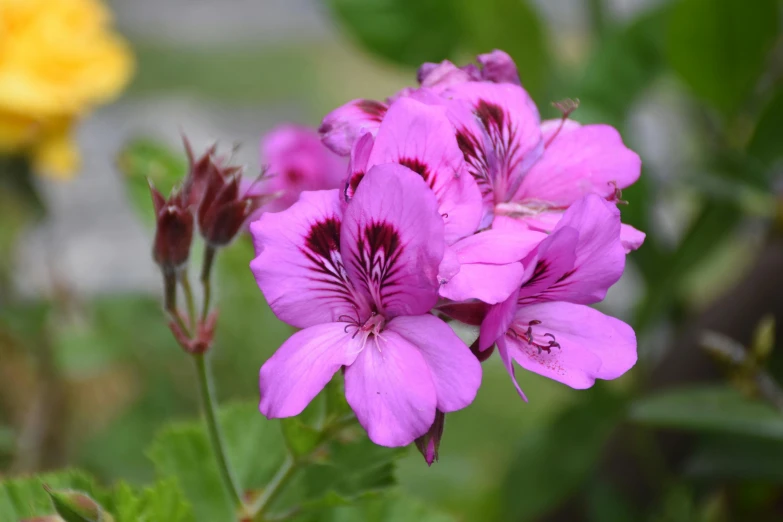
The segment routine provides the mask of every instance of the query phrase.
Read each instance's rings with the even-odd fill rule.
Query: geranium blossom
[[[615,129],[607,125],[582,125],[566,118],[541,122],[537,106],[519,84],[516,68],[508,55],[500,51],[478,56],[479,67],[472,65],[458,67],[447,60],[438,64],[423,64],[418,73],[421,88],[401,90],[392,100],[411,97],[428,104],[445,106],[468,170],[480,187],[484,203],[482,227],[494,226],[511,227],[518,225],[545,232],[550,232],[568,206],[584,195],[594,193],[616,202],[620,191],[634,183],[640,175],[641,163],[638,155],[626,147]],[[367,100],[355,100],[327,115],[320,130],[325,144],[340,154],[347,154],[362,134],[378,134],[389,109],[389,104]],[[638,248],[644,240],[644,234],[628,226],[622,226],[622,238],[626,252]],[[514,223],[502,223],[505,218],[514,218]],[[502,216],[498,223],[494,225],[495,216]]]
[[[448,412],[466,407],[474,398],[481,379],[480,364],[448,326],[429,313],[438,299],[438,268],[445,249],[444,226],[434,195],[420,175],[401,165],[387,164],[370,168],[347,206],[339,190],[307,192],[285,212],[265,214],[250,226],[258,256],[250,264],[259,286],[276,315],[283,321],[303,329],[287,340],[260,370],[261,410],[269,418],[298,415],[340,368],[344,368],[346,398],[374,443],[390,446],[406,445],[430,430],[437,411]]]
[[[624,323],[586,306],[601,301],[608,290],[622,275],[625,262],[625,252],[620,240],[620,224],[619,213],[614,205],[595,195],[590,195],[571,206],[551,233],[525,261],[526,273],[519,290],[506,301],[491,307],[481,325],[479,349],[485,350],[497,343],[498,351],[518,390],[522,394],[514,376],[512,359],[526,369],[564,383],[575,388],[587,388],[597,379],[614,379],[626,372],[636,362],[636,340],[633,330]]]

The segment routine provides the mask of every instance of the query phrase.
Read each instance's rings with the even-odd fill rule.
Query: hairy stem
[[[202,406],[208,430],[209,436],[222,482],[234,505],[239,509],[243,506],[241,492],[227,459],[226,449],[221,429],[217,419],[215,394],[205,354],[197,353],[193,357],[197,371],[197,380],[202,402]]]

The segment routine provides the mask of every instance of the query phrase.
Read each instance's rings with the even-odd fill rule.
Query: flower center
[[[537,348],[539,355],[543,350],[551,354],[551,349],[555,347],[561,349],[560,345],[556,340],[555,336],[548,332],[541,334],[533,332],[533,327],[541,324],[540,320],[531,320],[527,325],[527,329],[524,329],[525,325],[516,323],[511,326],[507,332],[507,334],[519,340],[525,341],[531,346]]]
[[[346,316],[341,316],[339,320],[343,320],[348,323],[345,327],[345,332],[349,333],[352,328],[353,330],[352,340],[359,336],[361,339],[361,343],[360,352],[366,345],[368,339],[372,339],[375,343],[376,348],[381,352],[380,341],[384,338],[380,335],[385,325],[385,318],[380,314],[376,312],[372,312],[368,319],[361,323],[358,317],[354,318]]]

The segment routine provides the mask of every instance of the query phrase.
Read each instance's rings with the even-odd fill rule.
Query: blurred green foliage
[[[742,311],[760,307],[780,321],[780,300],[731,288],[767,246],[780,249],[780,161],[783,156],[783,101],[779,2],[772,0],[668,0],[620,17],[602,0],[579,3],[584,23],[568,30],[557,17],[544,18],[540,4],[522,0],[331,0],[324,4],[360,53],[298,41],[274,47],[233,46],[193,47],[137,42],[139,72],[130,93],[137,98],[177,94],[221,104],[268,104],[297,107],[315,124],[326,110],[356,96],[382,97],[415,80],[415,68],[424,61],[468,62],[475,54],[502,47],[517,61],[522,79],[546,117],[557,117],[549,102],[567,97],[581,99],[575,120],[614,124],[646,163],[642,179],[624,193],[623,220],[647,232],[646,245],[629,257],[635,302],[621,310],[637,330],[641,362],[628,377],[579,392],[521,371],[519,378],[531,401],[523,405],[494,357],[484,364],[484,385],[472,407],[448,416],[440,461],[428,470],[417,453],[373,447],[354,426],[323,438],[345,407],[333,386],[301,416],[282,423],[266,421],[251,402],[234,402],[222,412],[230,458],[251,495],[260,495],[290,459],[298,459],[288,487],[269,509],[292,520],[405,522],[575,520],[594,522],[780,520],[783,495],[783,415],[749,384],[763,369],[775,383],[783,382],[781,336],[767,339],[770,355],[750,372],[731,362],[721,370],[710,363],[692,332],[711,313],[725,309],[721,325],[750,351],[755,324]],[[49,411],[50,427],[66,441],[65,459],[95,475],[101,486],[82,472],[61,472],[0,482],[0,521],[52,514],[53,504],[40,484],[85,491],[118,521],[216,521],[235,516],[223,493],[198,414],[192,367],[167,330],[157,295],[134,293],[77,298],[54,289],[50,300],[13,296],[13,257],[2,255],[0,269],[0,473],[16,473],[28,412],[49,372],[44,362],[54,360],[58,388],[71,406],[64,421]],[[215,285],[220,315],[213,359],[220,399],[255,400],[258,368],[292,331],[272,315],[247,268],[253,248],[244,236],[219,254]],[[130,141],[117,160],[127,194],[143,223],[152,224],[147,176],[166,194],[185,170],[184,156],[149,138]],[[41,219],[43,206],[23,164],[2,166],[0,198],[0,252],[9,252],[28,228]],[[651,135],[638,128],[644,112],[670,114]],[[713,264],[726,249],[740,249],[744,266]],[[679,141],[673,158],[648,157],[670,139]],[[709,300],[698,300],[696,284],[704,286]],[[764,283],[780,288],[774,274]],[[43,460],[37,467],[62,464]],[[660,375],[662,366],[677,375]]]

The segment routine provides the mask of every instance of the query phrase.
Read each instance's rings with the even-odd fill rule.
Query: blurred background
[[[780,160],[783,156],[783,39],[780,32],[780,3],[775,0],[287,0],[112,0],[108,5],[135,58],[134,72],[123,95],[72,125],[82,161],[69,180],[33,173],[28,184],[2,183],[0,202],[0,476],[73,465],[94,472],[102,481],[148,482],[155,472],[144,452],[165,420],[196,417],[199,408],[190,368],[161,316],[161,277],[150,256],[153,217],[147,194],[131,183],[130,155],[160,146],[176,151],[167,160],[185,169],[179,133],[187,133],[198,152],[217,139],[253,172],[260,169],[259,138],[277,124],[289,121],[316,127],[330,109],[357,97],[381,99],[414,82],[418,64],[448,58],[460,65],[497,47],[515,57],[521,78],[545,117],[559,116],[550,103],[567,97],[581,100],[574,120],[614,124],[644,162],[642,180],[624,192],[623,220],[648,233],[644,247],[630,255],[625,275],[600,308],[633,324],[639,338],[639,364],[618,380],[579,392],[524,371],[517,372],[530,403],[520,401],[497,357],[484,363],[484,383],[473,406],[448,416],[438,464],[428,468],[415,450],[398,463],[399,489],[464,521],[783,521],[783,353],[773,325],[783,317],[783,209]],[[292,331],[273,317],[247,268],[253,250],[246,236],[220,254],[217,295],[221,315],[213,360],[221,400],[256,398],[258,368]]]

